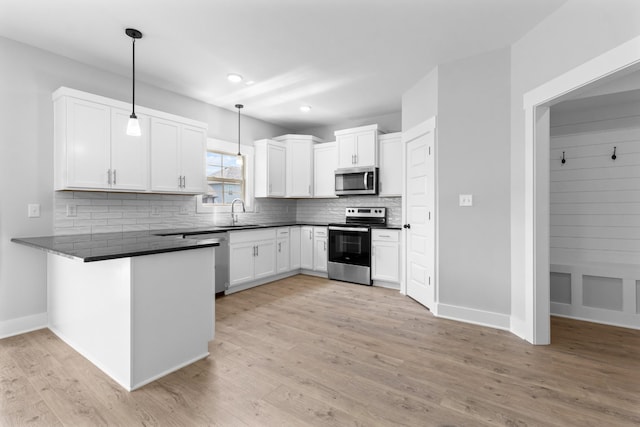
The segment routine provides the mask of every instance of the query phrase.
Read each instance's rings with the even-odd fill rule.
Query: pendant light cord
[[[239,107],[238,110],[238,156],[242,155],[241,154],[240,146],[241,142],[241,138],[240,133],[241,129],[240,122],[240,113],[241,109]]]
[[[132,47],[132,66],[133,70],[132,77],[132,114],[135,118],[135,42],[136,38],[132,38],[133,42]]]

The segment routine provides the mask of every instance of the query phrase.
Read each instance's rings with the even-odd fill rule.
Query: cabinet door
[[[121,190],[133,190],[144,191],[149,189],[149,118],[143,115],[137,115],[143,135],[136,137],[127,135],[126,130],[130,112],[125,110],[112,109],[111,114],[111,158],[112,180],[111,188]]]
[[[354,134],[350,134],[344,135],[337,136],[338,162],[338,168],[345,168],[354,167],[356,164],[356,138]]]
[[[183,178],[183,185],[182,190],[183,192],[199,194],[205,192],[205,162],[206,140],[206,133],[204,129],[197,128],[183,125],[181,129],[181,174]]]
[[[272,144],[268,144],[268,195],[271,197],[285,197],[286,172],[285,170],[286,154],[286,148]]]
[[[256,255],[254,259],[254,279],[258,279],[276,274],[276,247],[275,240],[269,240],[267,241],[260,241],[255,243],[256,249]]]
[[[399,265],[400,253],[400,247],[398,243],[388,242],[374,242],[372,246],[372,279],[376,280],[380,280],[399,283],[399,279],[400,263]]]
[[[180,180],[181,173],[180,166],[180,126],[178,123],[161,119],[152,118],[151,125],[151,187],[153,191],[166,192],[177,192],[181,191]]]
[[[290,255],[289,238],[278,238],[276,247],[277,255],[277,273],[282,273],[290,271]]]
[[[327,270],[327,237],[320,238],[316,237],[314,240],[314,270],[326,272]]]
[[[287,183],[286,187],[287,197],[312,197],[313,157],[313,148],[311,143],[303,142],[289,142],[287,148]]]
[[[361,167],[368,166],[377,166],[376,144],[377,136],[375,131],[368,131],[355,134],[355,166]]]
[[[290,268],[292,270],[296,270],[301,268],[301,227],[291,227],[290,230]]]
[[[379,184],[379,196],[401,196],[402,192],[402,152],[401,137],[399,134],[397,137],[380,139],[379,143],[380,153]]]
[[[254,265],[255,251],[253,243],[245,243],[239,244],[229,245],[230,257],[229,263],[230,273],[230,287],[250,281],[254,278]]]
[[[314,148],[314,197],[335,197],[335,171],[338,165],[336,143],[317,144]]]
[[[301,227],[300,253],[301,255],[301,268],[304,269],[313,270],[314,266],[313,257],[314,242],[313,241],[313,227]]]
[[[66,187],[90,189],[105,189],[109,188],[108,172],[110,168],[110,127],[111,112],[110,108],[104,105],[68,97],[66,108],[66,152],[67,172]]]

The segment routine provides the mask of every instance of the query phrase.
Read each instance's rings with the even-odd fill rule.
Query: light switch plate
[[[28,217],[31,218],[35,218],[40,217],[40,204],[28,204]]]
[[[464,207],[469,207],[473,205],[473,196],[469,194],[460,194],[459,197],[459,206]]]

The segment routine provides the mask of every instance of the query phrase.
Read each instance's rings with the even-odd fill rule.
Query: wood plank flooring
[[[412,300],[392,290],[354,285],[306,276],[297,276],[217,299],[216,303],[216,339],[210,345],[211,356],[129,394],[49,331],[44,330],[0,340],[0,426],[43,425],[199,426],[204,425],[237,426],[473,426],[496,425],[521,426],[611,426],[640,425],[640,331],[636,331],[552,317],[552,346],[531,346],[510,333],[436,318]]]

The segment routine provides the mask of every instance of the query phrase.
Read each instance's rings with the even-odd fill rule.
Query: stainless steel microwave
[[[374,167],[359,167],[355,168],[349,168],[337,169],[335,172],[335,195],[363,195],[372,194],[374,195],[378,193],[378,168]]]

